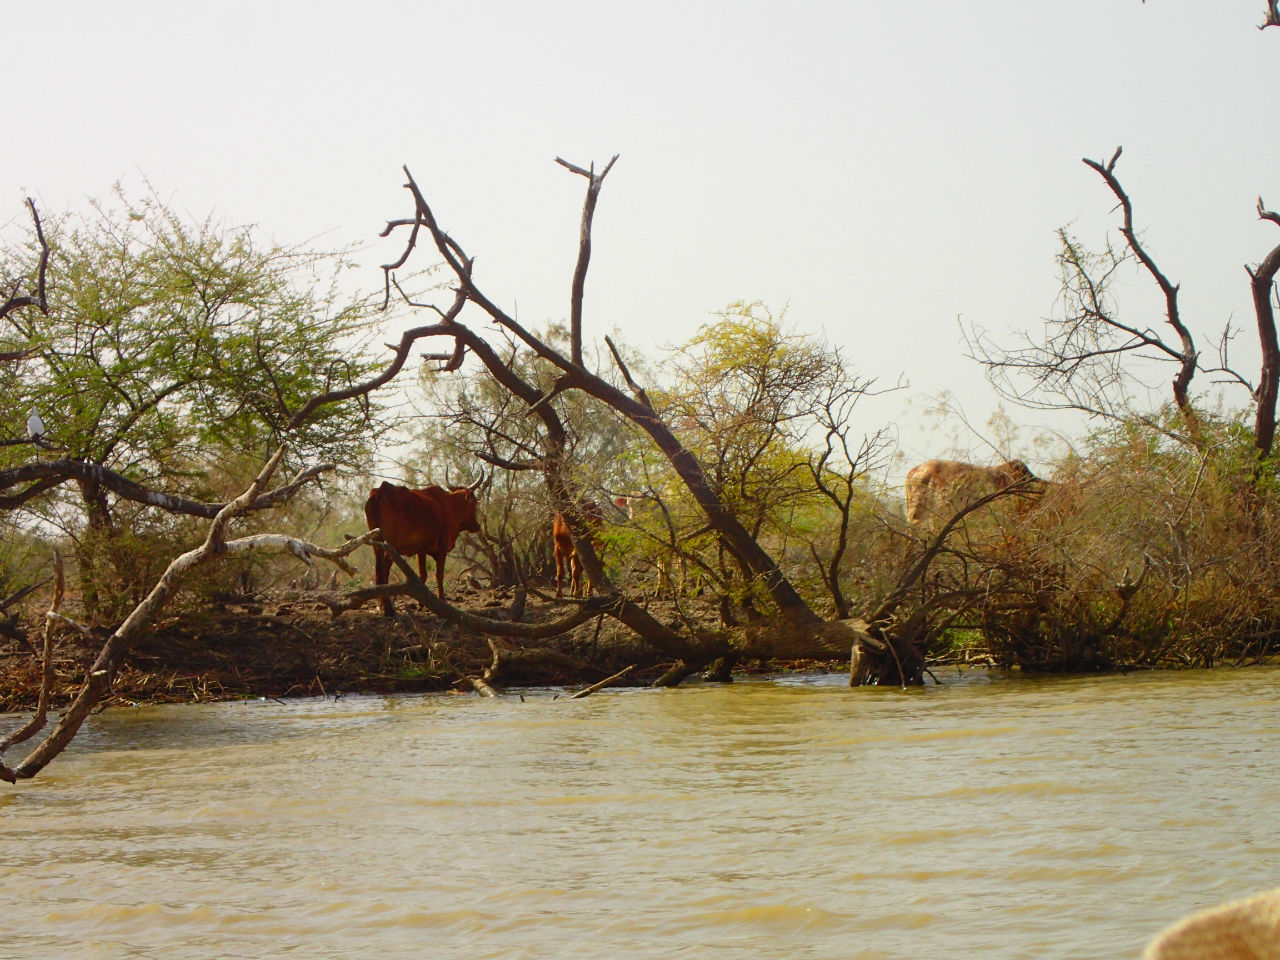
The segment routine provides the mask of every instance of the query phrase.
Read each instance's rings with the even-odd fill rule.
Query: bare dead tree
[[[1135,225],[1132,203],[1114,171],[1123,148],[1118,147],[1106,163],[1084,157],[1083,162],[1100,175],[1118,201],[1122,214],[1120,232],[1126,242],[1121,249],[1108,244],[1101,253],[1089,253],[1064,230],[1060,231],[1061,248],[1057,259],[1062,273],[1062,317],[1047,320],[1041,339],[1024,334],[1022,345],[1007,349],[994,342],[987,332],[973,327],[964,330],[970,355],[986,368],[988,378],[1002,396],[1028,407],[1075,409],[1097,417],[1122,418],[1134,415],[1129,400],[1129,386],[1136,376],[1128,364],[1132,360],[1171,363],[1178,368],[1172,382],[1172,397],[1194,441],[1196,418],[1189,390],[1200,363],[1193,336],[1181,315],[1178,300],[1179,287],[1162,272],[1139,238]],[[1156,283],[1164,300],[1164,322],[1175,336],[1171,341],[1154,326],[1122,321],[1110,289],[1121,268],[1135,260]]]
[[[1172,382],[1173,397],[1194,443],[1197,439],[1196,416],[1190,397],[1190,385],[1197,371],[1225,376],[1223,382],[1247,387],[1254,401],[1254,444],[1260,458],[1268,458],[1274,444],[1277,398],[1280,393],[1280,353],[1275,320],[1275,279],[1280,270],[1280,243],[1255,267],[1248,267],[1262,366],[1256,387],[1231,366],[1227,352],[1234,333],[1229,324],[1219,339],[1217,366],[1202,365],[1191,331],[1181,317],[1177,299],[1179,287],[1168,279],[1139,240],[1134,225],[1132,204],[1114,172],[1122,148],[1118,147],[1106,164],[1086,158],[1082,161],[1100,174],[1119,202],[1126,248],[1118,252],[1109,246],[1101,255],[1090,255],[1062,230],[1063,318],[1047,322],[1043,341],[1025,337],[1022,347],[1003,349],[974,327],[965,331],[971,355],[986,367],[989,379],[1002,395],[1024,405],[1036,407],[1066,407],[1101,416],[1120,417],[1133,415],[1124,400],[1127,356],[1175,363],[1179,369]],[[1108,289],[1116,271],[1132,257],[1156,282],[1165,300],[1165,321],[1177,338],[1168,341],[1154,329],[1120,321]],[[1268,209],[1260,196],[1256,205],[1259,218],[1280,224],[1280,215]]]
[[[459,320],[454,308],[428,334],[453,338],[455,350],[439,352],[441,356],[470,351],[499,383],[523,400],[544,425],[544,473],[553,505],[566,518],[588,576],[604,595],[615,593],[591,544],[588,524],[578,508],[576,491],[570,488],[564,462],[565,432],[552,402],[565,391],[576,390],[598,399],[645,432],[671,465],[715,531],[742,566],[759,581],[775,605],[779,619],[789,628],[760,631],[750,641],[762,651],[780,644],[830,651],[863,639],[846,630],[843,641],[833,643],[830,633],[768,554],[721,501],[696,457],[680,442],[615,350],[615,361],[629,394],[532,333],[484,294],[473,278],[472,262],[459,243],[442,228],[412,175],[406,168],[407,187],[414,201],[414,217],[389,221],[385,234],[404,227],[410,230],[403,255],[386,267],[388,291],[392,285],[391,272],[407,262],[424,227],[444,262],[457,278],[456,295],[480,309],[489,319],[557,372],[551,387],[537,391],[506,364],[496,350]],[[688,641],[656,621],[627,597],[621,597],[612,613],[660,649],[683,649],[694,657]],[[606,173],[613,168],[613,159],[599,175],[560,161],[571,171],[589,176],[588,199],[579,246],[578,272],[585,272],[589,257],[591,212]],[[570,315],[581,316],[582,283],[574,282]],[[876,641],[876,654],[885,654],[887,644]]]

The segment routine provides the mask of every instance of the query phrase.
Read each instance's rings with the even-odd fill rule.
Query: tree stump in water
[[[850,651],[850,686],[877,685],[913,686],[923,684],[924,668],[924,654],[910,637],[878,629],[857,617],[823,624],[820,635],[828,641]]]

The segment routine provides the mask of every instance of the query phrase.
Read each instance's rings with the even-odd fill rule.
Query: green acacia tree
[[[807,527],[844,530],[859,480],[887,444],[884,433],[851,445],[849,419],[858,400],[872,389],[875,381],[853,375],[840,350],[820,338],[788,331],[784,313],[776,315],[763,303],[738,301],[729,305],[678,349],[670,390],[655,401],[699,458],[720,499],[737,515],[753,538],[768,543],[785,564],[791,547],[803,547],[799,556],[817,558],[815,542],[797,543],[795,533]],[[823,545],[822,580],[841,616],[849,616],[849,606],[840,590],[840,569],[847,543],[837,535],[835,545]],[[701,566],[718,570],[726,591],[743,595],[755,579],[746,571],[725,562],[733,555],[718,549],[716,558],[705,557]]]
[[[47,312],[15,311],[3,317],[6,339],[26,346],[24,355],[5,369],[7,402],[0,411],[0,438],[22,439],[30,409],[38,410],[47,430],[40,447],[11,443],[0,447],[0,485],[6,507],[26,506],[55,517],[82,542],[82,574],[92,569],[105,542],[122,534],[113,490],[84,465],[103,468],[151,491],[183,497],[204,485],[208,474],[243,454],[266,456],[306,398],[361,380],[372,369],[360,343],[379,304],[339,292],[342,256],[262,243],[255,229],[187,219],[151,196],[136,202],[117,189],[113,207],[96,202],[87,214],[46,223],[44,233],[49,245]],[[349,465],[365,461],[381,423],[368,400],[324,407],[291,435],[291,455],[299,462],[330,460]],[[34,260],[31,241],[0,248],[0,275],[17,276]],[[15,472],[34,457],[67,463],[64,473],[48,468],[36,483]]]

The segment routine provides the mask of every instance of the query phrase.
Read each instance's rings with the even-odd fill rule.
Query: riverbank
[[[396,618],[382,617],[375,604],[335,617],[317,595],[296,592],[174,613],[161,619],[128,653],[114,679],[112,702],[200,702],[243,698],[331,695],[343,692],[404,692],[471,688],[470,677],[478,677],[493,663],[493,650],[484,636],[465,633],[402,600]],[[521,672],[510,672],[510,682],[521,684],[570,684],[603,679],[614,665],[635,665],[639,678],[661,666],[639,644],[619,644],[613,633],[594,622],[540,645],[545,657],[521,657]],[[33,709],[39,692],[40,668],[34,645],[42,612],[31,609],[22,620],[31,642],[0,637],[0,710]],[[111,630],[103,626],[87,636],[68,630],[60,632],[54,646],[55,706],[73,696]],[[502,593],[471,591],[459,603],[481,614],[508,602]],[[563,607],[530,602],[525,617],[537,623]]]
[[[255,697],[279,698],[357,693],[473,691],[471,680],[494,668],[494,649],[486,635],[464,632],[401,598],[396,618],[382,617],[374,603],[334,618],[318,594],[292,593],[170,614],[132,648],[116,675],[110,704],[219,701]],[[565,634],[536,644],[496,642],[499,657],[494,686],[573,686],[594,683],[630,666],[627,684],[650,684],[671,665],[611,617],[599,617]],[[22,620],[31,643],[0,636],[0,711],[34,710],[40,687],[40,668],[35,647],[43,611],[33,605]],[[55,708],[73,697],[109,633],[104,626],[88,636],[62,630],[53,648],[57,678],[52,696]],[[460,595],[458,604],[472,612],[487,616],[511,607],[509,592],[472,589]],[[522,619],[538,623],[564,614],[567,606],[530,597]],[[654,612],[665,619],[676,616],[674,610],[655,603]],[[764,664],[745,664],[746,671],[764,670]],[[792,668],[819,667],[807,663],[785,665]]]

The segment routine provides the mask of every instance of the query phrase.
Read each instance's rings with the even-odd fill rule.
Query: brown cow
[[[476,488],[484,481],[483,471],[480,479],[470,486],[459,486],[448,489],[435,485],[420,489],[412,489],[387,482],[372,490],[364,508],[369,529],[380,528],[382,540],[402,555],[417,555],[419,576],[425,580],[425,559],[428,554],[435,560],[438,594],[444,600],[444,563],[462,531],[478,532]],[[375,544],[375,582],[380,585],[387,583],[392,561],[390,555]],[[393,616],[396,610],[390,597],[382,599],[383,614]]]
[[[582,584],[582,564],[575,547],[570,529],[563,513],[557,513],[554,519],[552,529],[554,554],[556,570],[556,598],[563,596],[563,582],[566,569],[570,570],[571,588],[571,596],[581,596]],[[578,507],[589,530],[593,534],[604,524],[604,517],[597,502],[589,498],[578,501]],[[589,579],[586,584],[586,595],[590,596],[591,586]]]
[[[906,517],[910,523],[917,524],[930,517],[946,519],[970,503],[993,492],[1021,484],[1026,485],[1028,495],[1043,493],[1044,485],[1021,460],[1012,460],[993,466],[981,466],[959,461],[931,460],[913,467],[908,473],[905,481]]]

